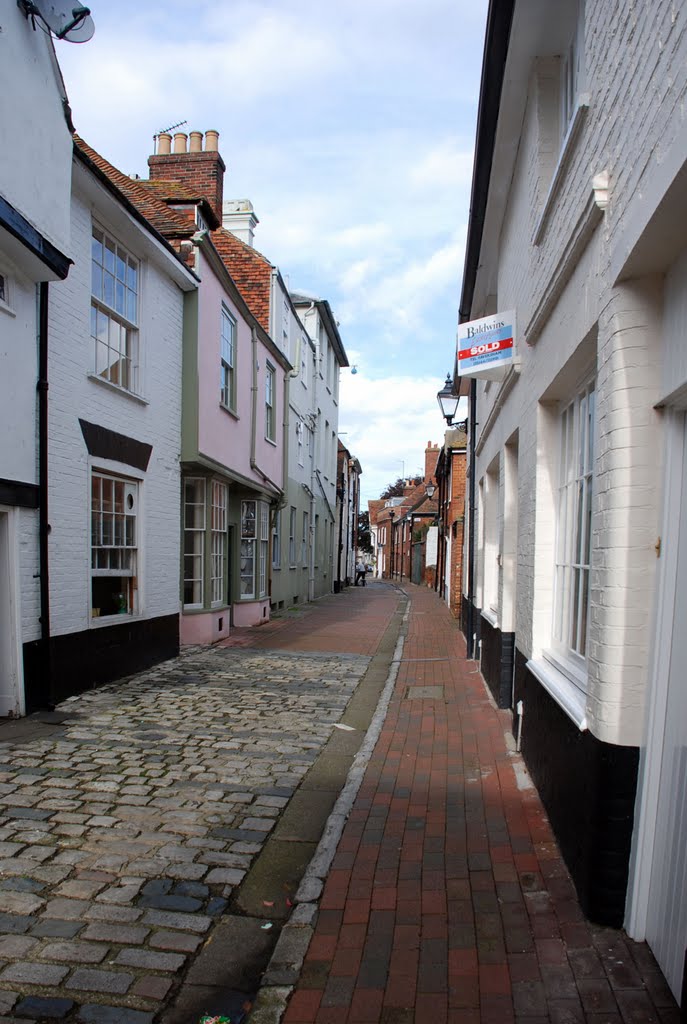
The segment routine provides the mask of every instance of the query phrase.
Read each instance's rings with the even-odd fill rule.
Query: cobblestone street
[[[2,1021],[20,1018],[81,1021],[87,1024],[147,1024],[171,994],[189,961],[210,935],[281,814],[333,732],[370,662],[369,655],[250,650],[245,645],[261,633],[252,629],[232,646],[187,649],[180,658],[121,682],[66,701],[22,737],[22,722],[0,728],[0,1012]],[[278,621],[262,633],[288,637]],[[395,608],[396,596],[389,590],[385,620]]]

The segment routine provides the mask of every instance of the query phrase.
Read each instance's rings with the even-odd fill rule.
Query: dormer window
[[[209,231],[209,226],[202,214],[199,206],[196,206],[195,218],[195,222],[197,229],[205,231]]]

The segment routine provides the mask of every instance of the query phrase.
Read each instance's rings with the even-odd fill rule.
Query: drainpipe
[[[468,587],[467,632],[468,644],[472,643],[473,647],[472,652],[468,651],[468,657],[474,657],[474,629],[474,603],[475,591],[474,587],[476,508],[475,504],[476,498],[475,492],[476,470],[475,462],[476,454],[476,379],[472,377],[470,385],[469,408],[469,442],[470,460],[469,483],[469,523],[468,546]]]
[[[39,693],[39,702],[41,706],[53,707],[54,700],[52,650],[50,624],[49,561],[48,484],[48,314],[49,286],[47,282],[40,282],[38,294],[38,318],[39,322],[38,345],[38,378],[37,382],[38,404],[38,472],[39,494],[39,567],[40,589],[41,660],[42,683]]]

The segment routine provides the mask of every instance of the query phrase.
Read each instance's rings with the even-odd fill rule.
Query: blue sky
[[[226,165],[225,199],[250,198],[259,219],[254,245],[279,267],[292,288],[330,300],[349,359],[359,372],[342,372],[340,427],[342,440],[362,462],[362,501],[376,497],[387,482],[422,469],[426,441],[441,442],[444,428],[435,396],[453,362],[487,0],[343,0],[339,5],[313,0],[208,2],[118,0],[117,4],[92,1],[96,33],[88,44],[55,43],[78,132],[123,172],[145,175],[155,133],[179,121],[188,121],[182,131],[217,129]]]

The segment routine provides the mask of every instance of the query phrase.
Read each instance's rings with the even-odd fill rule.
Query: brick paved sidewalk
[[[329,595],[313,603],[295,607],[289,611],[275,613],[270,621],[259,627],[234,628],[229,638],[216,646],[220,647],[249,647],[253,649],[290,650],[304,653],[309,651],[357,654],[370,656],[374,654],[389,620],[389,607],[394,595],[394,588],[387,582],[369,584],[363,588],[348,587],[336,595]]]
[[[584,919],[535,789],[529,788],[520,758],[507,748],[508,717],[493,707],[474,662],[466,661],[462,635],[435,593],[409,585],[411,611],[403,656],[388,714],[329,871],[301,976],[283,1017],[284,1024],[354,1024],[358,1022],[454,1024],[576,1024],[677,1024],[680,1015],[647,946],[630,941],[624,933],[590,926]]]

